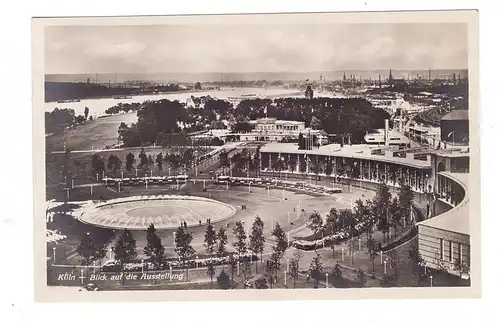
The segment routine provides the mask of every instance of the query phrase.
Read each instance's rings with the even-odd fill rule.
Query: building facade
[[[418,249],[427,267],[440,270],[445,270],[451,274],[464,277],[468,276],[468,267],[470,267],[470,259],[469,200],[468,187],[469,157],[468,153],[453,151],[440,151],[432,154],[431,158],[432,170],[431,178],[434,182],[433,189],[435,197],[430,218],[418,224]],[[437,204],[445,205],[444,210],[438,210]]]

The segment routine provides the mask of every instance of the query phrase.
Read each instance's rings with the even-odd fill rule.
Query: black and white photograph
[[[33,20],[35,201],[35,275],[40,301],[49,300],[52,292],[65,295],[60,300],[120,294],[132,297],[142,291],[180,299],[251,297],[261,299],[318,296],[325,298],[399,297],[467,297],[480,295],[479,166],[477,75],[477,11],[447,12],[321,13],[84,18],[37,18]]]

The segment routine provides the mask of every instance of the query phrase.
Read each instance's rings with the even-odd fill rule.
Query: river
[[[140,95],[132,96],[128,99],[102,98],[92,99],[83,99],[78,102],[70,102],[66,103],[50,102],[45,102],[45,111],[52,112],[56,107],[61,109],[66,108],[73,109],[77,115],[83,115],[85,107],[88,107],[90,111],[89,115],[94,117],[104,115],[106,109],[119,103],[141,103],[147,100],[158,100],[162,99],[177,100],[181,102],[185,102],[192,96],[199,97],[208,95],[219,99],[240,98],[252,98],[261,97],[259,98],[289,97],[303,97],[303,94],[296,89],[272,88],[268,89],[262,88],[225,88],[218,90],[188,92],[156,94]],[[241,95],[252,95],[256,95],[247,97]]]

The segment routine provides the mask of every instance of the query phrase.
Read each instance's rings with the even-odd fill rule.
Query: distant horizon
[[[97,83],[112,82],[121,83],[125,81],[159,81],[198,82],[237,81],[254,81],[263,80],[274,81],[283,80],[298,81],[308,79],[312,81],[319,80],[320,76],[327,81],[338,80],[342,80],[344,73],[348,79],[353,75],[357,78],[377,80],[379,73],[382,79],[388,79],[389,69],[344,69],[346,70],[314,71],[306,72],[302,71],[282,72],[266,72],[262,71],[254,72],[186,72],[182,73],[174,72],[150,72],[136,73],[132,72],[116,73],[107,72],[105,73],[78,73],[56,74],[45,74],[45,82],[86,82],[88,77],[90,82],[95,83],[97,75]],[[407,79],[419,76],[423,79],[428,79],[428,75],[429,69],[391,69],[393,77]],[[458,68],[456,69],[431,69],[431,78],[451,78],[454,73],[456,77],[466,78],[468,73],[468,69]]]

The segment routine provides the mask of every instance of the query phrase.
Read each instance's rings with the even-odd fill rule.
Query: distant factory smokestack
[[[388,146],[389,144],[389,120],[387,119],[385,119],[385,123],[384,136],[384,142],[385,146]]]

